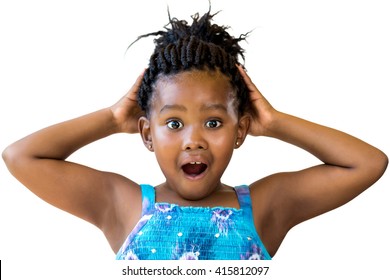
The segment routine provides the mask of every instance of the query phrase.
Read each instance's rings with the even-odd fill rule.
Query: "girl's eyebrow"
[[[202,105],[201,109],[199,110],[203,111],[216,110],[220,110],[226,112],[227,112],[227,109],[225,105],[218,103],[208,103],[210,104],[206,104]]]
[[[160,113],[166,110],[172,110],[187,111],[187,108],[185,106],[176,104],[171,104],[173,105],[168,104],[166,105],[165,105],[161,108]]]

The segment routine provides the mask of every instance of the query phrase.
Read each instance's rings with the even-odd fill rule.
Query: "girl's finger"
[[[128,95],[128,98],[134,101],[138,100],[137,99],[138,90],[142,83],[142,81],[146,70],[145,68],[137,78],[135,82],[131,88]]]
[[[237,69],[238,68],[240,73],[243,78],[243,79],[247,86],[250,91],[257,91],[257,89],[256,87],[247,73],[244,69],[242,65],[237,65]]]

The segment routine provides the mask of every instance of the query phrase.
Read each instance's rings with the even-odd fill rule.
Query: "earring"
[[[149,150],[152,150],[152,144],[149,144],[148,146]]]
[[[237,148],[239,145],[239,141],[235,141],[237,142],[235,143]]]

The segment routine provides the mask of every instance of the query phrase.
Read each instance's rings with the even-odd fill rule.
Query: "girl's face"
[[[230,160],[234,149],[243,143],[250,122],[247,117],[238,118],[236,102],[234,98],[235,94],[227,77],[217,71],[208,71],[192,70],[194,71],[180,73],[174,76],[161,78],[157,81],[151,107],[149,119],[143,118],[140,122],[140,128],[146,146],[152,146],[161,169],[166,178],[164,186],[178,194],[182,199],[191,200],[198,200],[206,197],[222,186],[220,180]]]

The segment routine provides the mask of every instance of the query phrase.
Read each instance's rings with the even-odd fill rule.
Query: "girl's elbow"
[[[23,157],[21,153],[19,148],[14,144],[11,144],[11,145],[5,148],[2,153],[2,158],[10,172],[13,174],[15,170],[17,170],[19,166],[23,161]]]
[[[12,165],[15,164],[17,156],[16,154],[17,154],[15,150],[12,145],[10,145],[3,150],[2,154],[2,158],[6,165],[8,169],[11,169]]]
[[[370,170],[373,176],[375,181],[379,180],[382,176],[386,170],[388,165],[388,158],[386,154],[379,150],[377,150],[377,153],[371,157],[370,164]]]
[[[5,163],[7,166],[8,168],[8,165],[12,160],[14,158],[13,154],[15,153],[12,152],[12,148],[13,147],[9,146],[5,148],[2,153],[2,158]]]
[[[388,164],[388,160],[389,162],[387,155],[385,153],[381,152],[382,158],[382,171],[383,169],[382,174],[383,174],[387,168]]]

